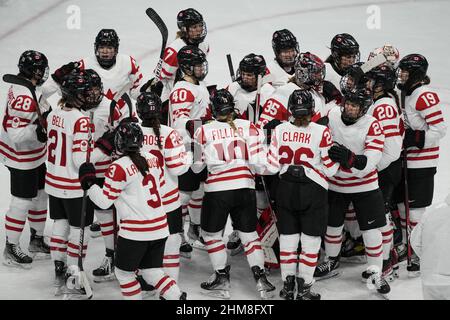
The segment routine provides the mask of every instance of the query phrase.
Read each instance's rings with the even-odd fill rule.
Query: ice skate
[[[309,284],[305,284],[305,280],[300,277],[296,277],[297,283],[297,293],[296,300],[319,300],[321,299],[321,295],[312,291],[311,290],[312,284],[314,283]]]
[[[65,284],[63,288],[63,300],[87,300],[91,299],[93,295],[91,287],[89,281],[76,265],[70,265],[67,269],[65,276]]]
[[[101,227],[99,222],[96,221],[92,223],[89,228],[90,228],[90,234],[91,238],[97,238],[101,236],[102,236],[101,231]]]
[[[226,266],[223,270],[216,270],[212,276],[211,276],[207,282],[201,283],[201,287],[204,291],[201,293],[211,296],[223,299],[230,299],[230,276],[229,274],[230,270],[230,266]]]
[[[275,287],[269,282],[267,278],[264,270],[257,266],[253,266],[251,269],[255,280],[256,282],[256,287],[261,297],[261,299],[269,299],[273,297],[275,292]]]
[[[295,276],[293,275],[291,275],[286,277],[286,281],[284,281],[284,285],[280,292],[280,297],[286,300],[294,300],[295,282]]]
[[[419,257],[415,254],[413,253],[411,257],[411,264],[407,266],[408,276],[410,278],[415,278],[420,276],[420,261]]]
[[[64,294],[64,290],[66,278],[65,276],[67,268],[67,267],[63,261],[56,261],[58,260],[54,261],[55,269],[55,275],[54,284],[55,290],[54,295],[57,296]]]
[[[16,267],[26,269],[31,269],[32,265],[33,259],[22,251],[19,244],[11,244],[6,241],[4,252],[4,256],[3,265],[10,267]]]
[[[368,282],[369,280],[371,284],[375,286],[375,288],[380,295],[384,298],[389,300],[389,297],[390,287],[388,283],[382,276],[379,272],[376,272],[372,270],[368,270],[369,277]]]
[[[386,259],[388,260],[383,260],[383,262],[382,277],[388,282],[392,282],[395,280],[395,276],[393,268],[390,259]],[[366,270],[367,271],[362,272],[362,277],[361,279],[365,284],[371,275],[370,272]]]
[[[239,231],[235,230],[229,235],[228,239],[227,246],[226,244],[228,250],[230,250],[230,255],[233,256],[237,255],[245,250],[242,243],[239,237],[238,232]]]
[[[139,283],[141,285],[142,295],[143,299],[155,299],[156,296],[158,292],[155,287],[149,284],[143,279],[142,275],[138,275],[137,274],[136,279]]]
[[[192,246],[187,242],[185,238],[184,233],[180,233],[181,239],[182,239],[180,247],[180,256],[185,258],[187,259],[191,259],[191,255],[193,250]]]
[[[318,265],[317,266],[314,272],[314,278],[318,281],[326,279],[337,276],[338,276],[340,271],[336,270],[339,266],[340,265],[339,261],[339,257],[328,257],[324,262]]]
[[[200,234],[200,225],[195,225],[191,223],[190,223],[187,235],[189,239],[189,243],[192,247],[197,249],[206,251],[206,245],[203,238]]]
[[[116,279],[114,272],[114,251],[110,249],[106,249],[106,254],[99,268],[95,269],[92,273],[94,278],[94,282],[97,283],[112,281]]]
[[[348,233],[346,239],[343,243],[341,253],[341,262],[363,264],[367,263],[367,258],[365,254],[365,248],[362,237],[357,238],[359,239],[353,239]]]
[[[36,235],[36,230],[32,228],[30,228],[31,233],[30,237],[30,241],[29,245],[28,250],[34,261],[35,260],[46,260],[51,258],[50,251],[50,247],[45,243],[44,238],[45,237]]]

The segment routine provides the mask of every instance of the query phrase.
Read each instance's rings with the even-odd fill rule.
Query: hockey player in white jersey
[[[297,39],[292,32],[286,29],[274,31],[272,38],[272,47],[275,55],[275,59],[269,62],[268,69],[268,81],[276,88],[280,87],[288,83],[290,79],[294,74],[294,65],[297,57],[300,52],[299,45]]]
[[[167,240],[165,245],[163,261],[164,272],[177,282],[179,273],[181,236],[180,235],[183,231],[183,221],[180,197],[178,186],[178,176],[186,172],[192,163],[192,159],[188,156],[182,139],[177,131],[160,123],[161,119],[162,103],[160,98],[155,93],[149,92],[139,94],[136,105],[138,116],[142,121],[141,125],[144,137],[143,146],[141,152],[144,154],[149,153],[157,157],[161,164],[165,180],[165,183],[162,189],[161,198],[167,217],[170,235]]]
[[[410,54],[400,60],[397,71],[398,76],[397,85],[404,97],[405,134],[403,146],[406,150],[408,191],[408,196],[410,204],[409,221],[406,221],[405,207],[401,202],[403,198],[404,190],[401,190],[398,199],[398,206],[401,219],[413,229],[420,220],[427,208],[432,202],[434,190],[434,177],[436,173],[440,150],[440,140],[445,136],[447,129],[446,121],[443,116],[441,100],[437,91],[429,86],[430,79],[427,75],[428,65],[427,59],[419,54]],[[409,273],[412,277],[420,272],[420,262],[417,256],[413,255],[411,264],[408,268]],[[403,240],[406,244],[406,232],[403,232]]]
[[[287,84],[278,88],[266,101],[263,107],[263,111],[257,124],[258,127],[270,130],[283,121],[288,121],[290,115],[288,107],[288,99],[293,91],[303,88],[310,89],[315,101],[315,112],[312,121],[317,121],[326,115],[331,104],[327,106],[325,98],[321,95],[325,73],[325,66],[322,60],[312,53],[307,52],[299,55],[294,66],[295,71],[294,75]]]
[[[162,201],[162,195],[161,188],[164,184],[164,176],[158,158],[149,153],[145,154],[140,153],[144,140],[143,131],[137,123],[125,122],[119,125],[115,138],[115,149],[120,158],[114,161],[109,167],[105,177],[105,182],[102,188],[95,184],[95,167],[90,163],[84,163],[79,170],[79,179],[84,190],[88,190],[88,196],[98,206],[105,209],[115,204],[120,220],[120,230],[117,245],[115,274],[119,282],[123,298],[129,300],[142,300],[141,286],[135,277],[135,271],[139,269],[145,281],[154,286],[163,298],[172,300],[186,299],[186,293],[182,293],[174,280],[165,274],[162,269],[164,248],[169,232],[167,218]]]
[[[372,102],[371,92],[364,87],[358,87],[345,94],[343,108],[333,108],[329,114],[329,125],[335,144],[329,151],[330,159],[341,164],[335,176],[329,178],[329,200],[330,210],[325,238],[325,248],[326,256],[325,261],[317,266],[314,277],[321,279],[334,275],[339,264],[339,255],[341,248],[342,234],[345,212],[350,202],[353,203],[364,241],[368,263],[367,272],[369,281],[374,285],[378,292],[384,295],[390,292],[390,286],[382,276],[383,252],[381,228],[386,225],[386,221],[383,197],[378,184],[377,166],[382,156],[384,141],[384,135],[380,123],[373,117],[366,113]]]
[[[327,177],[335,174],[339,166],[329,158],[328,151],[332,145],[331,133],[327,127],[311,122],[314,111],[314,99],[310,91],[302,90],[295,90],[290,96],[288,106],[293,118],[292,122],[286,122],[276,127],[272,137],[270,148],[268,154],[268,170],[272,173],[279,173],[280,177],[277,192],[277,225],[280,235],[280,257],[281,273],[284,286],[280,293],[281,297],[287,300],[293,300],[297,281],[297,300],[319,300],[321,295],[310,291],[314,282],[313,275],[317,263],[321,240],[326,233],[328,213],[328,186]],[[301,241],[301,253],[296,249]],[[297,275],[297,264],[299,271]]]
[[[211,119],[211,114],[209,106],[209,93],[203,81],[208,72],[208,64],[205,53],[200,49],[195,46],[190,45],[180,49],[177,56],[179,67],[180,79],[175,85],[170,95],[170,100],[169,113],[172,119],[172,127],[178,131],[183,139],[185,145],[190,146],[195,130],[207,121]],[[190,223],[190,227],[188,233],[190,240],[195,243],[197,240],[201,240],[199,233],[200,221],[200,214],[203,196],[203,182],[206,178],[206,170],[199,174],[195,174],[190,170],[179,177],[179,187],[182,205],[189,211]],[[187,247],[185,251],[190,251]]]
[[[90,122],[89,117],[85,116],[82,112],[95,108],[98,104],[102,93],[95,89],[88,72],[82,72],[69,74],[61,83],[62,98],[60,102],[60,108],[56,108],[48,115],[47,136],[47,164],[48,168],[45,179],[45,189],[49,196],[49,203],[50,217],[54,220],[50,245],[52,258],[55,265],[55,286],[59,288],[54,294],[66,293],[85,294],[84,287],[74,291],[63,286],[65,281],[69,275],[68,271],[77,266],[80,234],[83,191],[78,178],[78,168],[84,162],[91,146],[91,136],[95,129]],[[85,228],[89,227],[93,219],[93,204],[88,201],[86,212]],[[95,148],[92,152],[90,157],[92,161],[98,161],[107,157],[100,149]],[[89,237],[85,237],[82,252],[83,257],[86,255]]]
[[[330,81],[336,88],[340,88],[340,82],[341,78],[345,73],[347,68],[356,63],[360,61],[360,56],[359,45],[355,38],[349,34],[345,33],[341,33],[334,36],[331,42],[331,55],[325,60],[326,68],[326,80]]]
[[[192,8],[189,8],[181,11],[177,15],[177,25],[179,29],[176,39],[165,48],[162,67],[160,74],[160,78],[154,80],[160,80],[163,86],[161,95],[161,99],[164,103],[168,99],[175,83],[180,78],[177,78],[177,71],[179,67],[177,56],[181,48],[187,45],[192,45],[197,47],[207,55],[210,51],[208,42],[205,40],[207,33],[207,27],[202,15],[196,10]]]
[[[32,258],[22,251],[19,242],[28,217],[31,235],[28,251],[37,258],[50,257],[50,248],[44,241],[43,235],[47,214],[47,195],[44,190],[46,147],[46,133],[37,124],[39,120],[37,109],[42,107],[33,98],[30,90],[25,87],[17,85],[12,85],[9,90],[0,133],[0,160],[8,169],[10,173],[10,181],[11,201],[5,217],[6,240],[3,264],[10,266],[18,266],[26,269],[31,268]],[[21,54],[18,64],[19,72],[18,76],[28,80],[40,91],[40,87],[48,77],[48,61],[44,54],[33,50],[27,50]],[[45,122],[46,110],[40,109]]]
[[[222,232],[226,225],[229,213],[235,229],[239,231],[239,236],[244,246],[245,254],[257,285],[257,289],[262,298],[269,298],[276,288],[267,280],[264,270],[264,256],[256,229],[257,224],[255,186],[254,174],[264,172],[265,154],[263,146],[264,134],[249,121],[240,119],[234,119],[234,103],[232,95],[225,89],[220,89],[211,98],[212,109],[216,120],[202,126],[195,132],[195,140],[200,146],[201,151],[194,154],[194,163],[192,167],[195,172],[201,171],[206,166],[208,170],[208,176],[205,182],[205,193],[201,215],[201,226],[207,250],[213,266],[214,273],[208,281],[202,283],[201,287],[207,293],[226,299],[230,299],[230,267],[227,263],[227,255],[222,237]]]

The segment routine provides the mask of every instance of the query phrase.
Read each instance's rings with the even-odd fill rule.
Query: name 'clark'
[[[308,144],[310,144],[311,138],[311,134],[307,133],[299,132],[283,132],[282,137],[282,141],[289,142],[298,142]]]

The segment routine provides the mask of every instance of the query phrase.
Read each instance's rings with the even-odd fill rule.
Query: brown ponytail
[[[311,120],[311,116],[309,115],[305,115],[307,116],[301,116],[295,119],[293,123],[295,126],[300,127],[306,127],[310,124]]]
[[[144,177],[149,173],[149,165],[146,158],[142,156],[139,152],[131,152],[127,154],[130,158],[133,163]]]

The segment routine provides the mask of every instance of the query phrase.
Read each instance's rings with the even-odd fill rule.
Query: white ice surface
[[[145,78],[149,77],[158,59],[160,36],[156,28],[145,15],[145,9],[151,4],[166,22],[169,29],[169,42],[174,39],[176,28],[176,13],[182,9],[194,7],[202,13],[207,23],[210,46],[208,83],[224,86],[230,81],[225,55],[231,53],[235,67],[243,56],[251,52],[263,54],[267,60],[272,59],[271,36],[273,31],[288,27],[298,37],[302,51],[310,51],[326,59],[330,40],[336,33],[347,32],[353,34],[360,44],[362,60],[374,48],[389,42],[399,48],[401,55],[417,52],[426,56],[430,63],[429,72],[433,86],[439,90],[445,117],[449,122],[450,91],[448,84],[450,69],[448,32],[450,28],[450,1],[426,1],[396,0],[392,1],[322,0],[309,1],[299,0],[257,1],[241,0],[215,1],[197,0],[145,1],[141,0],[127,1],[4,0],[0,0],[0,74],[17,72],[18,57],[24,50],[33,49],[44,52],[49,60],[51,71],[63,64],[92,54],[95,36],[100,28],[115,28],[121,40],[120,51],[134,56],[140,64]],[[52,295],[53,266],[50,261],[36,261],[31,270],[21,270],[8,268],[0,264],[0,299],[55,299]],[[369,291],[360,280],[360,274],[365,268],[361,265],[343,265],[341,277],[315,283],[315,289],[326,299],[380,299],[377,295]],[[206,252],[195,251],[191,261],[182,259],[180,287],[188,292],[189,299],[206,299],[199,292],[199,284],[210,276],[212,269]],[[257,299],[255,288],[245,257],[241,255],[228,259],[231,263],[232,299]],[[449,151],[450,134],[441,141],[441,157],[437,175],[434,202],[441,203],[450,190],[448,181],[450,176]],[[406,271],[402,267],[401,278],[392,284],[391,299],[422,299],[420,279],[407,279]],[[4,218],[9,202],[9,174],[4,166],[0,166],[0,222],[0,251],[4,248]],[[99,238],[90,241],[85,268],[90,273],[103,259],[104,248],[103,241]],[[114,282],[106,284],[94,284],[94,299],[121,299],[118,283]],[[81,10],[81,30],[67,30],[66,21],[69,15],[66,11],[69,5],[78,5]],[[381,29],[369,30],[366,25],[369,15],[366,11],[369,5],[378,5],[381,10]],[[0,82],[0,106],[4,109],[7,85]],[[279,292],[282,285],[279,272],[274,272],[270,277]],[[25,229],[21,242],[23,248],[27,248],[29,232]],[[44,234],[49,235],[52,227],[49,223]]]

